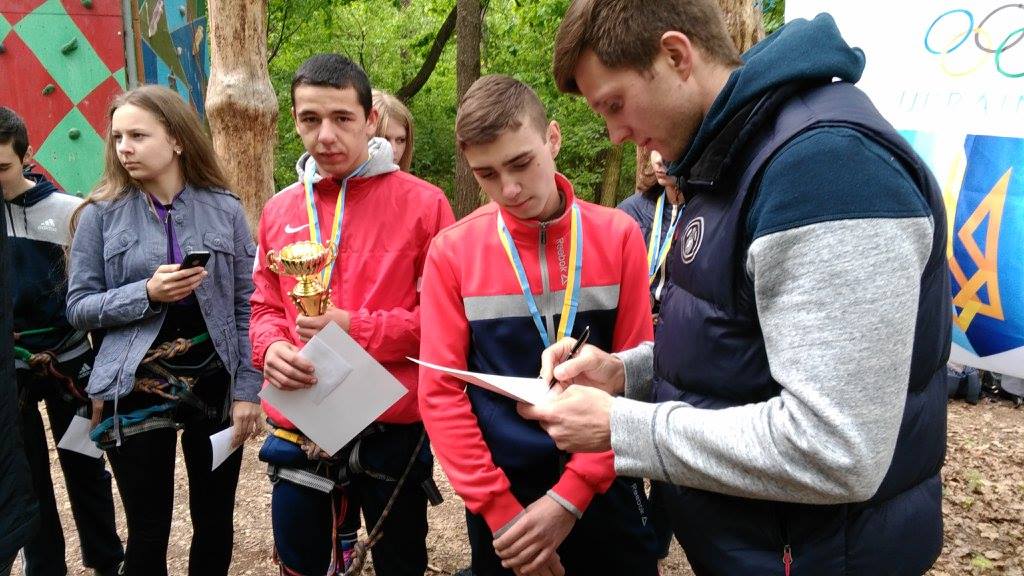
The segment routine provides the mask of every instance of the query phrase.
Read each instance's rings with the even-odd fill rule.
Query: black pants
[[[72,513],[79,536],[83,565],[106,574],[114,574],[124,555],[121,541],[116,530],[110,475],[106,470],[103,458],[95,458],[58,448],[57,454],[64,478]],[[39,531],[25,546],[25,576],[63,576],[68,573],[65,561],[65,542],[51,478],[49,454],[43,422],[33,395],[29,394],[20,411],[20,424],[35,493],[39,502],[40,518]],[[55,382],[42,380],[19,372],[20,385],[45,389],[44,399],[54,443],[58,443],[65,433],[76,411],[77,403],[63,398]]]
[[[658,575],[656,539],[649,525],[649,510],[641,481],[629,478],[617,478],[605,494],[597,495],[557,551],[567,576],[587,576],[601,574],[628,574],[632,576],[654,576]],[[493,545],[493,536],[485,520],[467,510],[466,517],[474,576],[512,576],[513,572],[502,567]],[[547,488],[525,486],[510,475],[513,486],[513,492],[520,501],[527,504],[543,496]]]
[[[13,564],[17,557],[16,555],[8,558],[0,558],[0,576],[10,576],[13,566]]]
[[[165,576],[167,572],[167,550],[170,533],[174,498],[174,475],[177,435],[173,428],[153,430],[125,438],[121,446],[110,449],[108,453],[124,506],[128,525],[128,536],[125,560],[125,574],[129,576]],[[231,563],[233,543],[233,516],[236,488],[242,460],[242,449],[237,450],[215,470],[211,471],[212,451],[209,436],[230,426],[230,419],[202,419],[186,423],[181,434],[182,449],[188,477],[190,510],[193,532],[189,555],[189,576],[225,576]],[[208,401],[222,402],[229,383],[228,373],[224,372],[205,381],[196,391]],[[121,402],[120,411],[130,409],[133,392]]]
[[[674,536],[672,530],[671,519],[668,514],[668,505],[665,500],[672,497],[665,492],[668,488],[662,483],[652,482],[649,494],[649,499],[651,510],[649,522],[657,538],[659,555],[659,559],[664,559],[668,557]]]
[[[272,500],[272,516],[275,544],[280,561],[288,568],[305,576],[321,576],[327,573],[332,551],[332,495],[280,480],[274,484]],[[422,576],[427,568],[426,536],[427,532],[426,495],[419,483],[431,474],[432,462],[417,467],[407,478],[382,527],[382,537],[372,549],[374,569],[379,576]],[[383,469],[390,477],[398,478],[407,463],[423,429],[421,424],[411,425],[388,425],[384,431],[376,433],[359,450],[369,452],[372,469]],[[363,473],[352,476],[348,488],[366,519],[368,532],[375,527],[396,486],[396,482],[377,479]]]

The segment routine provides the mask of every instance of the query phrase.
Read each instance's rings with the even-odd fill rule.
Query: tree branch
[[[397,91],[396,97],[405,102],[411,99],[427,82],[437,64],[445,46],[455,31],[457,16],[457,11],[454,5],[434,38],[432,46],[418,72],[412,79]]]
[[[285,30],[289,15],[289,9],[292,2],[285,2],[283,9],[280,31],[279,35],[273,47],[267,60],[268,64],[274,59],[281,47],[284,39],[286,35]],[[269,23],[270,15],[268,10],[268,29],[269,27]]]

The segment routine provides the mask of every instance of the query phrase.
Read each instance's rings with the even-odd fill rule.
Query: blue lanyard
[[[557,335],[558,340],[571,333],[578,308],[581,282],[583,257],[582,222],[578,205],[574,202],[572,206],[572,218],[570,226],[569,271]],[[545,348],[551,345],[543,320],[529,285],[528,277],[513,239],[503,219],[499,209],[497,215],[497,225],[499,238],[514,270],[527,305]],[[546,254],[540,253],[538,258],[546,258]]]

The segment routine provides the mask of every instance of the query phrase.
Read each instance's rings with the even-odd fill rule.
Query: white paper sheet
[[[332,390],[325,394],[316,392],[316,387],[308,389],[285,391],[267,385],[259,395],[271,404],[325,451],[334,454],[362,430],[407,393],[407,389],[333,321],[309,341],[318,340],[344,361],[350,371]],[[319,372],[345,371],[345,366],[318,359],[323,365],[314,364]],[[315,401],[322,394],[319,404]]]
[[[423,366],[450,374],[466,382],[489,390],[510,398],[533,405],[544,404],[555,392],[549,389],[547,383],[538,378],[529,378],[515,377],[478,373],[441,366],[411,358],[407,358]]]
[[[91,425],[90,420],[84,417],[76,415],[73,418],[67,430],[58,443],[58,448],[64,449],[95,458],[101,458],[104,452],[98,448],[89,436]]]
[[[235,451],[242,446],[232,446],[232,438],[234,434],[234,428],[233,426],[209,436],[212,448],[212,454],[211,471],[218,467]]]

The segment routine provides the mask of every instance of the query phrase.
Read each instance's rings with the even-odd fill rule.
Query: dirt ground
[[[1009,576],[1024,576],[1024,409],[1015,409],[1008,403],[983,400],[978,406],[971,406],[959,401],[950,403],[948,451],[944,472],[944,493],[945,541],[942,554],[930,573],[935,576],[949,576],[967,574],[1005,574]],[[258,443],[251,443],[246,447],[235,513],[235,545],[231,575],[276,575],[275,565],[271,562],[270,492],[263,465],[256,459]],[[438,466],[435,477],[445,497],[445,503],[429,511],[429,574],[449,574],[468,565],[469,553],[465,538],[464,512],[460,499],[452,492]],[[177,470],[178,487],[169,556],[170,575],[187,575],[187,554],[191,537],[185,469],[179,449]],[[52,473],[57,484],[57,499],[65,529],[69,575],[90,576],[91,572],[82,568],[76,533],[55,455],[51,453]],[[691,575],[679,545],[674,543],[671,555],[661,568],[664,575]],[[124,519],[118,496],[116,498],[119,528],[124,536]],[[20,574],[20,565],[16,564],[14,574]],[[364,574],[373,574],[370,567]]]

